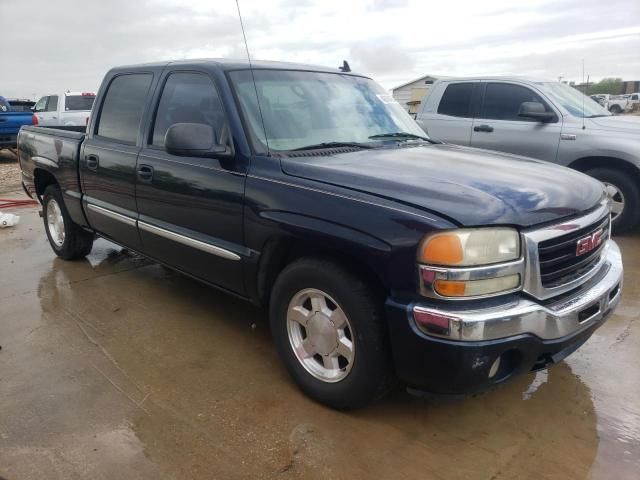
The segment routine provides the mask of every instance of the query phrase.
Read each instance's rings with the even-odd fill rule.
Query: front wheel
[[[637,225],[640,215],[640,190],[633,176],[622,171],[608,168],[597,168],[584,172],[587,174],[601,181],[605,185],[607,194],[611,200],[612,214],[612,232],[616,234],[621,234],[629,231]]]
[[[302,390],[310,397],[333,408],[342,409],[358,408],[383,395],[394,382],[386,332],[383,321],[381,303],[372,289],[353,273],[329,260],[306,258],[297,261],[285,268],[276,281],[271,295],[270,318],[272,334],[277,348],[289,372]]]
[[[50,185],[45,190],[43,197],[43,217],[45,229],[49,242],[52,248],[57,255],[66,260],[71,260],[83,258],[90,253],[93,243],[94,235],[84,230],[72,221],[65,207],[60,188],[56,185]]]

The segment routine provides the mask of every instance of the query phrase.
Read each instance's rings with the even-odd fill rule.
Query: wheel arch
[[[358,275],[372,288],[378,293],[385,294],[384,299],[389,291],[389,287],[385,281],[382,271],[374,267],[360,255],[354,255],[346,250],[333,246],[327,246],[318,241],[311,241],[292,236],[272,238],[267,241],[261,255],[258,267],[257,282],[257,290],[258,302],[262,305],[268,305],[273,285],[280,274],[287,266],[299,259],[307,257],[319,258],[331,260]]]
[[[51,185],[59,185],[59,183],[55,177],[52,173],[42,168],[36,168],[33,173],[34,181],[37,196],[40,200],[43,195],[46,188]]]
[[[605,156],[590,156],[577,159],[568,165],[568,167],[579,171],[585,173],[589,170],[596,168],[610,168],[622,171],[631,175],[636,181],[640,183],[640,168],[626,160],[615,157]]]

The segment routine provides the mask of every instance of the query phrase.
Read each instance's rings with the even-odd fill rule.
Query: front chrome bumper
[[[605,319],[617,305],[621,294],[623,275],[623,267],[620,251],[616,243],[610,239],[605,248],[604,261],[597,274],[575,290],[543,302],[535,300],[525,294],[512,295],[506,302],[482,308],[473,308],[457,305],[453,308],[442,308],[418,304],[413,307],[414,312],[425,312],[436,317],[448,319],[449,323],[448,334],[425,332],[424,326],[418,325],[419,329],[431,336],[463,341],[482,341],[503,338],[523,334],[532,334],[544,340],[555,339],[575,334]]]

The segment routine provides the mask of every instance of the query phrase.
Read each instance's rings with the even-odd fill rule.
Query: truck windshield
[[[95,99],[95,95],[67,95],[65,101],[65,111],[90,111],[92,107],[93,103]]]
[[[254,69],[255,88],[250,70],[230,71],[230,78],[235,90],[248,127],[251,131],[252,142],[257,153],[266,153],[266,144],[272,150],[283,151],[344,144],[371,146],[387,141],[410,141],[426,137],[426,135],[402,107],[381,87],[370,79],[344,74],[320,72]],[[256,92],[260,103],[256,103]],[[260,116],[264,119],[264,129]]]
[[[612,115],[607,110],[597,103],[574,88],[558,82],[543,82],[539,84],[544,87],[546,92],[551,97],[559,103],[572,115],[579,118],[585,117],[588,118],[593,117],[608,116]]]

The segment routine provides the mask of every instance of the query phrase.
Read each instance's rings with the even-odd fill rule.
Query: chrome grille
[[[568,283],[583,276],[597,265],[609,234],[609,220],[608,216],[588,226],[564,235],[544,241],[538,244],[538,254],[542,287],[551,288]],[[579,240],[590,236],[599,231],[602,230],[602,243],[592,250],[581,255],[577,255],[577,244]]]
[[[578,287],[595,275],[603,266],[606,249],[608,249],[610,210],[607,200],[603,199],[599,206],[583,216],[566,220],[540,228],[534,228],[522,231],[522,235],[525,252],[526,271],[524,281],[523,290],[534,297],[544,301]],[[601,226],[605,226],[602,236],[602,245],[581,255],[576,255],[578,240],[584,238],[598,230]]]

